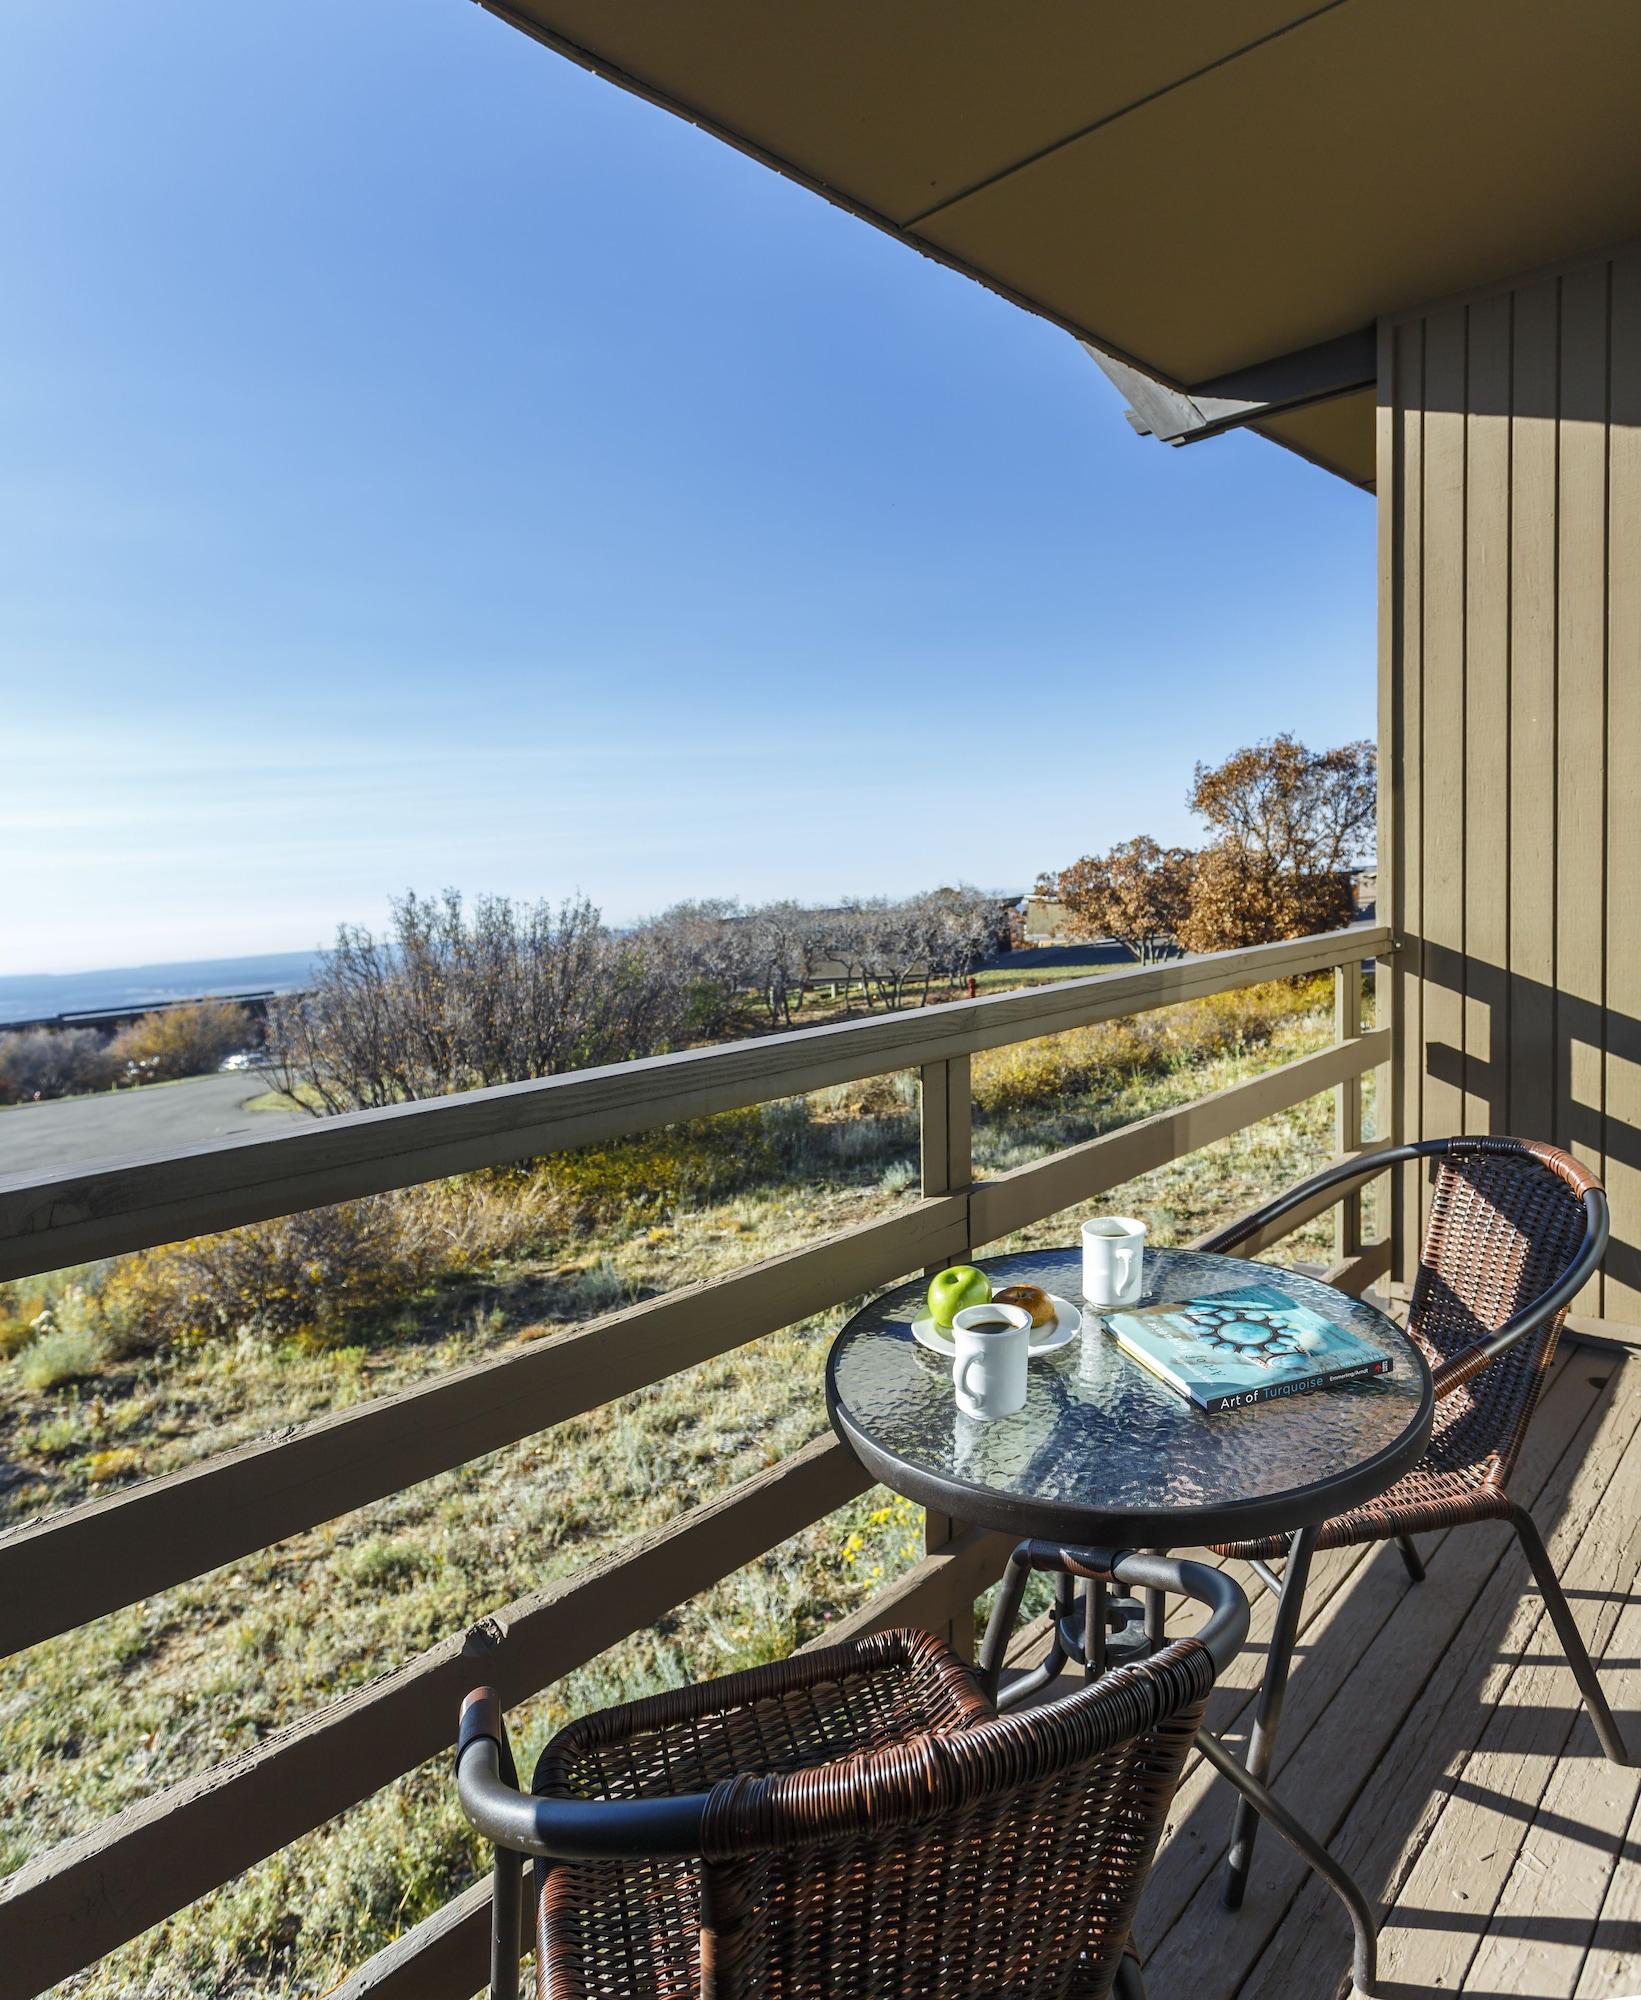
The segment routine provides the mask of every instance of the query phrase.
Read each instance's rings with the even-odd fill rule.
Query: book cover
[[[1123,1350],[1203,1411],[1212,1413],[1305,1392],[1325,1384],[1391,1372],[1392,1362],[1381,1350],[1268,1284],[1256,1284],[1200,1299],[1166,1303],[1105,1314],[1105,1322]]]

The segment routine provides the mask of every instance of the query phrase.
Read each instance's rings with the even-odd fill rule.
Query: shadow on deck
[[[1488,1523],[1421,1539],[1428,1579],[1412,1585],[1393,1544],[1317,1555],[1276,1752],[1273,1787],[1354,1874],[1382,1912],[1379,1993],[1389,1996],[1526,1996],[1526,2000],[1613,2000],[1641,1992],[1641,1771],[1613,1767],[1602,1757],[1543,1606],[1508,1528]],[[1218,1877],[1233,1814],[1230,1793],[1195,1759],[1180,1787],[1136,1927],[1152,2000],[1327,2000],[1351,1993],[1349,1927],[1341,1907],[1268,1828],[1261,1831],[1245,1907],[1234,1916],[1220,1906]],[[1536,1513],[1630,1745],[1641,1743],[1641,1361],[1576,1347],[1564,1352],[1537,1416],[1511,1490]],[[1247,1650],[1212,1695],[1207,1723],[1242,1755],[1274,1606],[1249,1581],[1254,1621]],[[1033,1656],[1028,1632],[1014,1654]]]

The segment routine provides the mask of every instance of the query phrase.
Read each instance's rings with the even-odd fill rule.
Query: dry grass
[[[820,1374],[842,1307],[109,1617],[15,1661],[0,1714],[0,1866],[7,1867],[256,1742],[508,1601],[742,1479],[824,1429]],[[266,1429],[332,1410],[888,1211],[914,1194],[915,1107],[904,1078],[747,1114],[728,1149],[685,1131],[525,1178],[538,1210],[503,1256],[421,1276],[409,1298],[332,1320],[323,1345],[241,1320],[232,1331],[148,1347],[133,1337],[88,1382],[30,1389],[21,1368],[40,1332],[0,1372],[0,1439],[11,1519],[193,1462]],[[468,1883],[479,1865],[437,1758],[63,1987],[99,1999],[315,1995]],[[921,1553],[918,1512],[879,1490],[791,1541],[519,1711],[514,1734],[531,1753],[553,1726],[588,1707],[787,1653]],[[1323,1019],[1282,1006],[1235,1045],[1192,1062],[1182,1037],[1127,1064],[1084,1048],[1039,1070],[1056,1088],[1032,1100],[1016,1069],[977,1122],[977,1156],[996,1167],[1238,1080],[1324,1041]],[[1313,1167],[1328,1149],[1329,1108],[1320,1100],[1107,1195],[1101,1203],[1146,1215],[1161,1242],[1181,1240]],[[116,1270],[12,1292],[9,1323],[93,1327]],[[999,1249],[1071,1238],[1076,1214],[1055,1218]],[[1317,1230],[1289,1248],[1317,1254]]]

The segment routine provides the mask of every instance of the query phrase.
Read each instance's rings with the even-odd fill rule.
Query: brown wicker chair
[[[533,1796],[516,1790],[497,1698],[478,1689],[464,1707],[456,1772],[465,1813],[496,1850],[492,1995],[513,2000],[519,1965],[520,1855],[538,1856],[538,1993],[548,2000],[792,2000],[984,2000],[1144,1995],[1127,1941],[1133,1913],[1209,1688],[1247,1634],[1247,1600],[1221,1571],[1140,1556],[1119,1560],[1214,1607],[1203,1629],[1045,1709],[999,1717],[972,1670],[929,1634],[894,1631],[589,1716],[561,1731],[541,1754]]]
[[[1609,1207],[1599,1181],[1576,1158],[1549,1144],[1499,1136],[1419,1141],[1330,1169],[1200,1246],[1227,1251],[1317,1191],[1382,1171],[1387,1164],[1431,1158],[1437,1163],[1431,1211],[1409,1310],[1408,1331],[1431,1366],[1438,1401],[1430,1446],[1416,1468],[1375,1500],[1310,1530],[1220,1545],[1218,1553],[1248,1560],[1279,1602],[1247,1759],[1249,1773],[1263,1780],[1268,1770],[1313,1550],[1395,1539],[1414,1582],[1425,1574],[1411,1537],[1421,1531],[1495,1520],[1510,1523],[1522,1545],[1606,1755],[1620,1765],[1631,1761],[1539,1532],[1506,1488],[1547,1375],[1569,1304],[1598,1266],[1609,1235]],[[1239,1801],[1225,1878],[1225,1901],[1234,1909],[1244,1894],[1257,1820],[1246,1801]],[[1265,1564],[1286,1557],[1280,1582]]]

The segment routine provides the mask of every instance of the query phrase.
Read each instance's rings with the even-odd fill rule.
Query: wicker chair
[[[1569,1304],[1599,1265],[1609,1234],[1609,1207],[1599,1181],[1574,1157],[1549,1144],[1502,1137],[1437,1139],[1398,1146],[1319,1175],[1200,1247],[1226,1252],[1320,1190],[1383,1171],[1387,1164],[1432,1158],[1437,1164],[1432,1205],[1408,1316],[1408,1331],[1431,1366],[1438,1401],[1430,1446],[1416,1468],[1375,1500],[1311,1530],[1220,1545],[1217,1553],[1248,1560],[1279,1602],[1246,1762],[1250,1773],[1263,1781],[1269,1765],[1313,1550],[1395,1539],[1413,1582],[1425,1574],[1411,1537],[1421,1531],[1492,1521],[1508,1522],[1521,1543],[1607,1757],[1621,1765],[1631,1761],[1538,1529],[1506,1489],[1547,1375]],[[1257,1819],[1246,1801],[1239,1801],[1224,1883],[1225,1902],[1234,1909],[1245,1891]],[[1287,1558],[1280,1582],[1266,1566],[1271,1558]]]
[[[1127,1942],[1133,1913],[1209,1688],[1247,1634],[1247,1600],[1223,1572],[1156,1557],[1121,1557],[1109,1569],[1197,1596],[1213,1608],[1203,1629],[1043,1710],[999,1717],[974,1671],[927,1633],[890,1632],[593,1715],[563,1729],[541,1754],[533,1796],[517,1791],[497,1697],[486,1688],[467,1697],[457,1756],[458,1789],[469,1821],[495,1848],[492,1996],[510,2000],[518,1988],[521,1854],[538,1856],[538,1994],[552,2000],[828,2000],[867,1994],[878,2000],[995,2000],[1144,1994]]]

